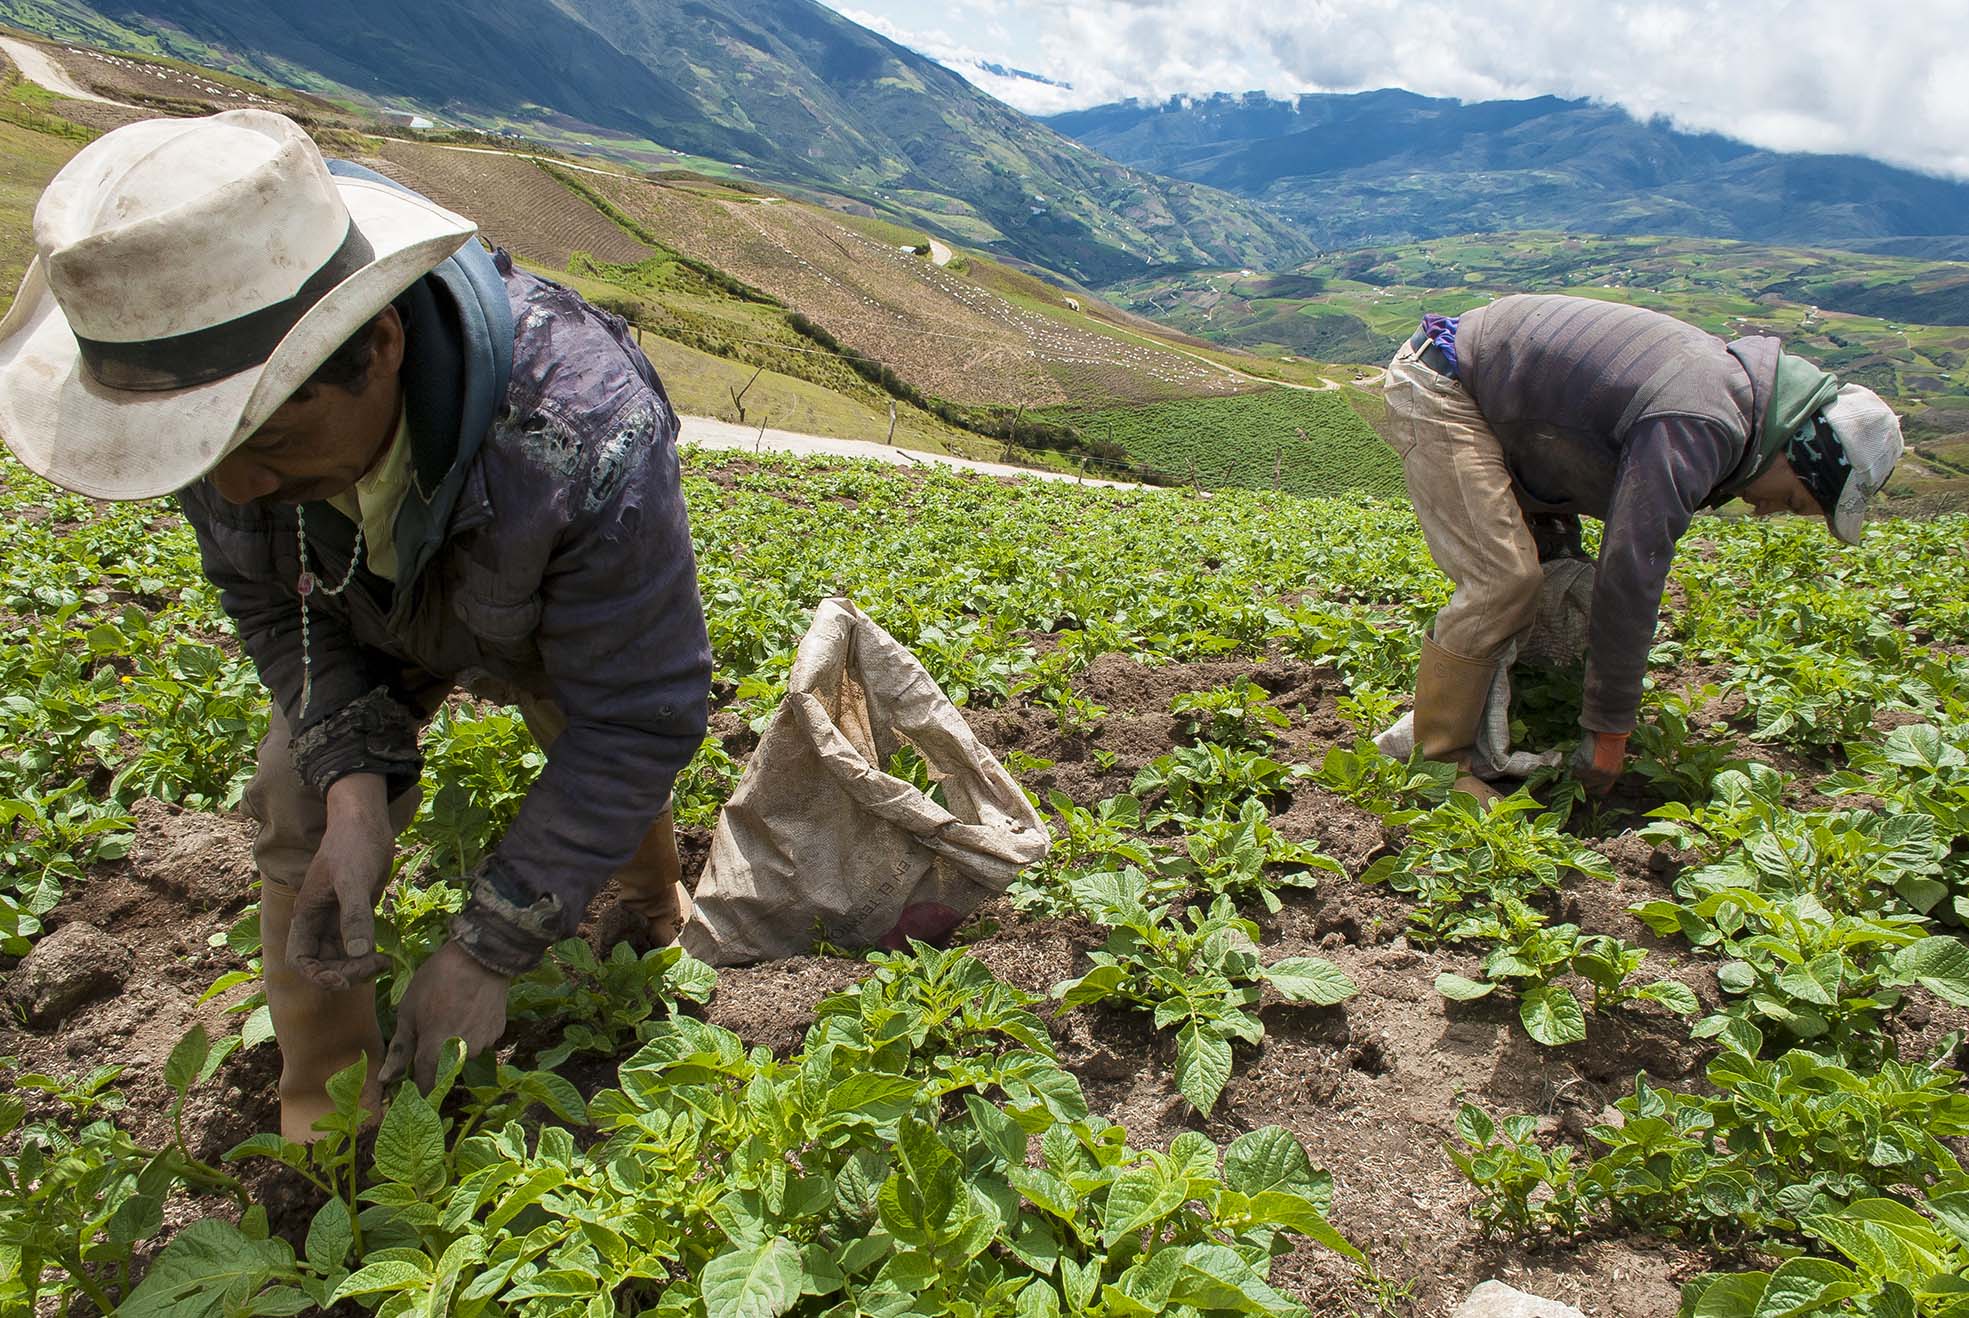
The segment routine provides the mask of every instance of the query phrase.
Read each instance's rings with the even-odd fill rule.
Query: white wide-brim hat
[[[475,234],[474,224],[403,189],[330,174],[314,143],[290,119],[264,110],[238,110],[198,119],[147,120],[107,133],[75,156],[46,188],[35,212],[36,255],[0,328],[0,437],[25,466],[66,489],[103,499],[128,500],[166,495],[198,480],[256,431],[344,341]]]

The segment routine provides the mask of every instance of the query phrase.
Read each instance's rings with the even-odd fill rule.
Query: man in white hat
[[[580,922],[591,897],[612,874],[651,939],[673,939],[685,911],[668,804],[672,782],[703,740],[711,664],[674,448],[677,422],[659,380],[619,320],[478,246],[471,223],[359,167],[327,162],[297,125],[271,112],[241,109],[206,118],[140,121],[83,149],[48,186],[35,211],[36,257],[0,330],[0,436],[27,467],[72,490],[108,500],[176,495],[199,540],[204,565],[272,697],[269,728],[245,802],[258,821],[263,976],[282,1057],[282,1132],[304,1141],[328,1106],[325,1079],[366,1054],[375,1112],[378,1080],[410,1070],[427,1084],[446,1037],[484,1049],[504,1030],[507,983]],[[449,940],[413,975],[386,1055],[375,1011],[373,906],[389,878],[393,836],[415,814],[419,728],[455,686],[520,705],[549,759],[514,824],[475,875]]]
[[[1469,769],[1499,654],[1532,623],[1545,579],[1540,557],[1578,544],[1580,514],[1601,519],[1604,527],[1593,590],[1580,742],[1571,764],[1577,779],[1603,793],[1622,772],[1674,548],[1698,510],[1742,497],[1759,513],[1821,513],[1835,538],[1857,544],[1868,500],[1881,489],[1903,452],[1899,420],[1883,400],[1862,385],[1843,384],[1765,336],[1725,342],[1660,312],[1585,298],[1513,294],[1454,318],[1431,315],[1395,356],[1386,379],[1392,435],[1432,557],[1457,588],[1424,637],[1414,705],[1415,743],[1428,758],[1457,766],[1457,787],[1487,801],[1497,794]]]

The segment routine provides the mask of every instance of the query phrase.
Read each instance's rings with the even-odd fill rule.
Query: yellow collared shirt
[[[371,572],[395,583],[398,564],[394,530],[397,513],[412,481],[411,448],[406,412],[400,411],[399,423],[389,449],[373,469],[348,490],[329,499],[329,504],[345,515],[360,528],[365,546],[365,561]]]

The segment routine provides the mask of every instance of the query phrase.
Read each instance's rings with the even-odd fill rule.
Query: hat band
[[[293,296],[220,324],[177,335],[143,341],[111,342],[75,336],[83,365],[95,382],[106,388],[129,391],[154,392],[196,387],[264,364],[291,330],[327,293],[374,260],[374,247],[351,221],[342,244]]]

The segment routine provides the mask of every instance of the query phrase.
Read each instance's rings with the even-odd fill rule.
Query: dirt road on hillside
[[[50,56],[37,46],[17,39],[0,37],[0,46],[28,81],[65,98],[121,107],[127,104],[100,95],[84,87],[73,78]]]
[[[870,459],[900,466],[937,465],[989,475],[1036,478],[1121,489],[1143,489],[1151,487],[1091,478],[1082,481],[1074,474],[979,461],[949,455],[918,452],[873,442],[830,438],[768,428],[762,432],[757,428],[696,416],[682,416],[681,442],[706,449],[749,451],[760,450],[805,455],[826,455]]]

